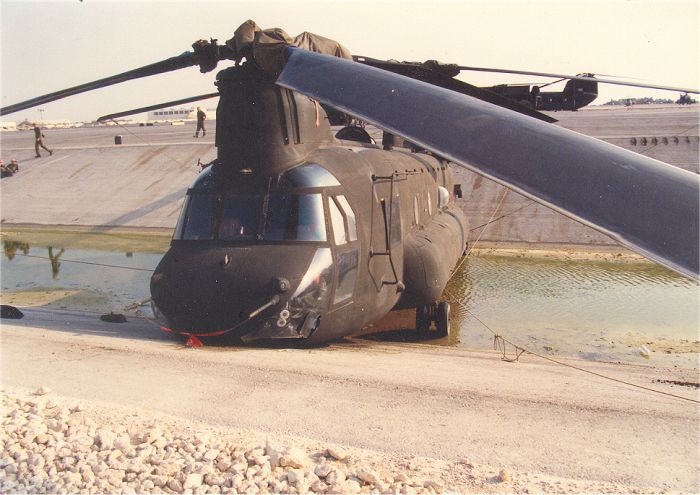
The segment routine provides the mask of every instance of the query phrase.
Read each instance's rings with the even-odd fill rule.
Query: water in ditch
[[[481,349],[492,348],[495,333],[528,350],[552,356],[572,356],[594,360],[634,362],[664,366],[697,367],[700,350],[698,330],[700,292],[697,283],[650,263],[627,263],[592,261],[567,261],[524,257],[483,255],[470,257],[451,280],[443,298],[451,303],[453,331],[450,337],[429,342],[438,345],[462,346]],[[22,307],[33,306],[100,313],[118,312],[149,297],[149,277],[167,247],[169,239],[161,236],[89,234],[52,232],[9,236],[3,233],[1,270],[2,302]],[[507,356],[513,356],[516,350],[506,345]]]

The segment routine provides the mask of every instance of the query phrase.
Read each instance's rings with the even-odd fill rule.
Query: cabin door
[[[333,251],[335,270],[335,287],[333,299],[333,306],[350,304],[354,299],[357,284],[359,260],[359,246],[355,214],[345,196],[341,194],[327,195],[327,204],[332,233],[331,238],[333,246]]]

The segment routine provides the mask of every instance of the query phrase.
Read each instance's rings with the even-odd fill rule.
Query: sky
[[[353,54],[383,59],[422,61],[432,59],[463,65],[573,74],[585,72],[619,76],[654,84],[695,88],[699,87],[699,1],[597,0],[387,1],[247,1],[195,2],[71,0],[46,2],[0,0],[0,90],[2,106],[146,65],[191,50],[191,44],[198,39],[216,38],[223,44],[241,23],[250,18],[263,28],[280,27],[293,36],[305,30],[341,41]],[[34,108],[2,117],[2,121],[43,120],[93,120],[102,115],[214,91],[215,71],[201,75],[196,66],[178,71],[129,82],[43,105],[43,113]],[[599,84],[598,105],[612,98],[648,96],[677,99],[680,93]],[[458,77],[475,85],[547,81],[543,78],[464,72]],[[213,107],[216,103],[211,99],[205,106]]]

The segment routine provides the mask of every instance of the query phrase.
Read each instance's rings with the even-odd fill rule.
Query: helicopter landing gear
[[[438,337],[448,337],[450,330],[450,307],[449,303],[445,302],[440,302],[437,307],[436,330]]]
[[[448,336],[450,331],[450,305],[446,302],[434,303],[428,305],[424,305],[416,307],[416,328],[418,335],[424,338],[440,338]]]
[[[431,306],[425,305],[416,307],[416,330],[420,336],[426,336],[430,329],[430,321],[431,323],[430,312]]]

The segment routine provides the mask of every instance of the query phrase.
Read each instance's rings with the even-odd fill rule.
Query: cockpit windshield
[[[321,194],[290,194],[275,194],[270,196],[269,208],[263,238],[268,240],[326,241],[326,234],[322,198]]]
[[[259,229],[261,200],[259,195],[223,195],[203,193],[188,194],[174,239],[191,240],[249,240],[254,239]]]
[[[322,194],[285,193],[268,195],[267,201],[260,195],[220,194],[195,192],[187,196],[174,238],[178,240],[266,241],[308,241],[323,242],[327,240]],[[267,206],[266,211],[262,212],[263,204]]]
[[[260,221],[260,196],[232,195],[223,196],[221,214],[218,231],[218,239],[223,240],[240,240],[253,239],[258,232]]]

